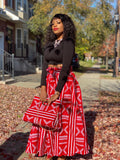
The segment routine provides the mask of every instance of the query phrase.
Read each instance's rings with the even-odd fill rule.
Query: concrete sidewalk
[[[99,95],[99,91],[105,91],[120,92],[120,79],[105,79],[101,78],[101,75],[107,75],[105,74],[104,74],[100,72],[99,73],[100,65],[94,65],[92,68],[96,69],[96,71],[91,69],[91,70],[88,71],[81,76],[79,77],[78,81],[80,85],[82,91],[83,103],[85,107],[86,105],[87,109],[91,104],[96,103],[97,100],[98,102]]]
[[[15,78],[16,82],[9,85],[13,85],[21,87],[30,88],[35,88],[39,86],[40,86],[41,74],[41,73],[37,74],[31,74],[23,75],[15,76]]]
[[[101,82],[100,77],[100,75],[99,71],[87,71],[87,72],[83,74],[83,75],[78,78],[78,81],[80,85],[82,93],[82,96],[84,108],[89,108],[94,102],[95,104],[97,100],[98,101],[100,86]],[[94,65],[93,68],[98,68],[101,66],[97,65]]]

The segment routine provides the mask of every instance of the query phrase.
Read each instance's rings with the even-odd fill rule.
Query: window
[[[27,31],[24,31],[24,48],[26,48],[27,42]]]
[[[33,16],[33,5],[31,4],[29,4],[29,18]]]
[[[7,6],[8,6],[12,8],[12,0],[7,0]]]
[[[24,11],[27,12],[27,0],[24,0]]]
[[[8,39],[7,37],[8,43],[8,52],[11,53],[13,52],[13,29],[7,27]]]
[[[21,29],[17,29],[17,48],[21,48]]]
[[[22,10],[22,0],[17,0],[17,10]]]

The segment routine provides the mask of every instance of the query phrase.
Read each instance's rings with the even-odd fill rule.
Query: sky
[[[113,0],[113,2],[110,2],[114,8],[115,9],[116,9],[117,1],[118,0]],[[93,4],[93,5],[94,6],[96,3]],[[98,1],[100,0],[96,0]]]
[[[115,9],[116,9],[117,1],[118,0],[114,0],[114,2],[112,4]]]

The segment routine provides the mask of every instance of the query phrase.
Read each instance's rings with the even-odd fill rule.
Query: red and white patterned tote
[[[23,116],[23,120],[27,122],[29,122],[44,128],[50,130],[56,130],[61,128],[61,104],[59,99],[56,100],[49,105],[46,103],[41,104],[43,103],[41,102],[39,97],[35,96],[31,104],[31,105],[24,114]]]

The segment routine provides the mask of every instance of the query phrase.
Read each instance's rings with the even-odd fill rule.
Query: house
[[[28,19],[32,16],[33,16],[33,12],[32,7],[34,2],[31,0],[0,0],[0,49],[1,49],[10,54],[14,54],[14,62],[15,68],[14,66],[15,72],[15,73],[18,72],[34,73],[35,71],[35,67],[29,62],[35,62],[35,61],[40,54],[38,52],[37,46],[38,39],[28,30],[27,23]],[[3,60],[0,60],[0,64],[2,61]]]
[[[92,55],[91,57],[92,53],[92,52],[88,52],[83,55],[85,55],[85,59],[88,61],[89,60],[91,60]]]

